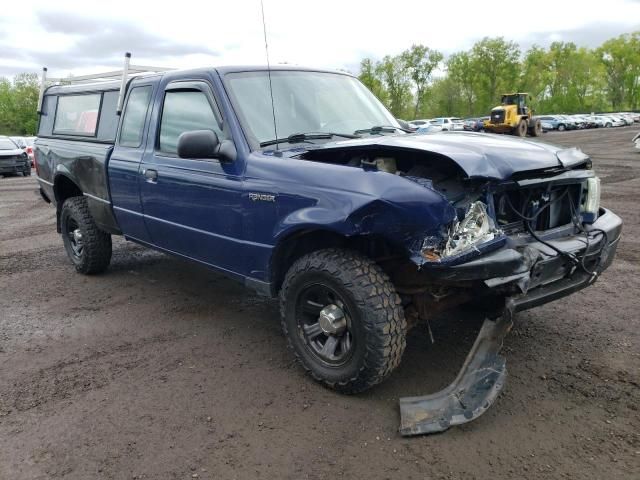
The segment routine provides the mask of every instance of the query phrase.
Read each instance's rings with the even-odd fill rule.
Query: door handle
[[[147,183],[157,183],[158,174],[157,170],[153,169],[146,169],[143,172],[144,175]]]

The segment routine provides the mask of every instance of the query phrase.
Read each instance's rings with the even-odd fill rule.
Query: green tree
[[[429,116],[433,117],[440,116],[457,116],[462,112],[466,110],[466,104],[465,100],[460,93],[460,85],[455,82],[451,76],[446,76],[434,80],[429,97],[429,101],[425,109]]]
[[[382,102],[386,105],[388,102],[388,94],[383,83],[379,77],[374,62],[368,58],[364,58],[360,64],[360,73],[358,77],[363,84]]]
[[[27,135],[35,135],[38,121],[36,112],[39,95],[39,80],[37,74],[30,74],[24,73],[16,76],[13,83],[14,97],[14,108],[17,133]]]
[[[4,134],[23,135],[31,135],[35,134],[37,126],[37,116],[36,112],[39,93],[38,78],[36,74],[23,74],[16,75],[12,83],[7,78],[0,78],[0,132]]]
[[[549,95],[548,89],[549,79],[549,66],[547,52],[541,47],[534,44],[525,54],[521,64],[521,75],[518,90],[524,92],[528,92],[538,105]]]
[[[513,91],[517,88],[520,51],[516,43],[511,41],[507,41],[502,37],[490,38],[486,37],[473,45],[471,53],[475,67],[478,73],[478,81],[480,89],[479,99],[482,110],[487,111],[494,105],[502,91]]]
[[[591,50],[581,47],[575,51],[570,63],[572,72],[570,83],[569,96],[573,101],[570,112],[584,112],[601,109],[599,93],[602,90],[604,70],[595,53]]]
[[[625,34],[613,39],[608,40],[597,50],[600,60],[604,66],[607,82],[608,96],[613,109],[619,109],[627,105],[634,109],[638,108],[640,97],[639,88],[640,90],[640,31],[632,34]]]
[[[475,104],[476,100],[476,83],[478,78],[478,74],[471,56],[468,52],[462,52],[451,55],[447,61],[447,71],[453,82],[459,86],[459,91],[460,95],[464,100],[466,106],[465,111],[467,115],[473,115],[476,110]]]
[[[415,107],[413,113],[413,118],[417,118],[421,104],[423,103],[427,88],[432,76],[433,71],[437,68],[444,58],[442,53],[425,46],[413,44],[411,48],[405,51],[401,54],[401,58],[410,77],[415,88]]]
[[[405,65],[400,56],[391,56],[387,55],[376,65],[376,72],[382,80],[388,95],[388,106],[392,114],[399,118],[403,117],[407,118],[406,114],[409,113],[412,97],[408,73]]]

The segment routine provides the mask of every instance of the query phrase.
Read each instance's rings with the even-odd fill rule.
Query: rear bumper
[[[622,229],[622,220],[610,210],[601,209],[600,215],[594,224],[585,229],[589,230],[604,231],[607,236],[600,234],[586,246],[584,235],[566,236],[545,241],[560,250],[580,258],[584,257],[584,264],[588,272],[580,266],[575,266],[566,258],[540,242],[531,242],[520,244],[514,242],[499,250],[485,254],[473,260],[430,273],[445,282],[482,282],[490,291],[506,296],[513,296],[516,311],[522,311],[561,298],[588,286],[594,283],[600,274],[610,266],[615,256]]]

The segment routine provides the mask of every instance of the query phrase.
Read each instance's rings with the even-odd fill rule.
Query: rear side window
[[[125,147],[140,147],[142,140],[146,116],[151,96],[152,86],[135,87],[130,93],[124,113],[124,115],[119,144]]]
[[[59,134],[90,136],[95,136],[97,128],[100,106],[102,94],[85,94],[81,95],[66,95],[58,97],[58,100],[54,124],[54,133]]]
[[[221,138],[223,133],[219,130],[217,121],[207,97],[203,92],[194,90],[166,91],[160,129],[159,148],[161,152],[176,154],[178,138],[183,132],[197,130],[212,130]]]

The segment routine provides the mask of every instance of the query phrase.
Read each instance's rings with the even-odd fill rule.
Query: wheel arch
[[[56,206],[56,224],[57,232],[61,233],[60,218],[60,214],[65,200],[72,197],[83,196],[83,192],[74,180],[69,176],[63,173],[58,173],[54,179],[53,189]]]
[[[275,297],[280,290],[287,272],[293,263],[303,256],[316,251],[331,248],[342,248],[356,251],[374,260],[378,257],[387,255],[400,253],[398,247],[393,245],[388,239],[376,234],[366,234],[348,235],[323,227],[311,227],[309,228],[299,229],[284,236],[279,240],[271,256],[270,267],[271,293]]]

